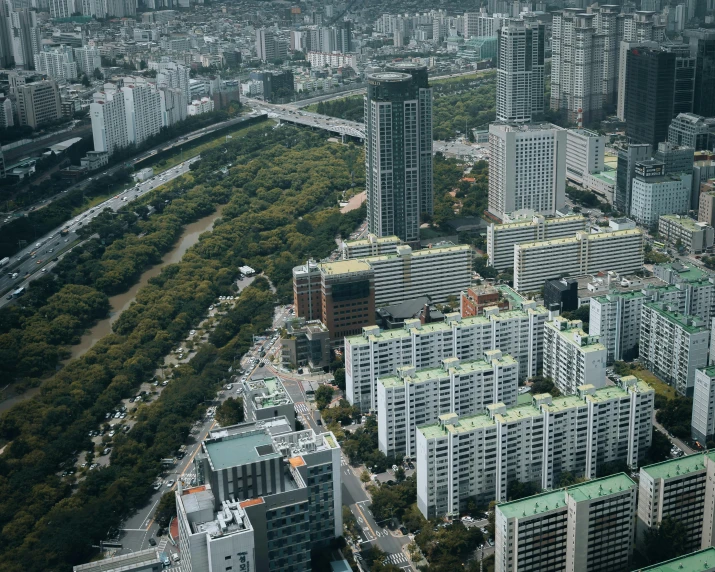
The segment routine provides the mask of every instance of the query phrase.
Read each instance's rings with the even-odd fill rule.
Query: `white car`
[[[174,480],[168,480],[166,483],[166,487],[169,488],[173,487],[174,483]]]

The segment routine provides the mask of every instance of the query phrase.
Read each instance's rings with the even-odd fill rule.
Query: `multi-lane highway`
[[[67,249],[79,239],[77,231],[107,208],[116,211],[137,198],[187,172],[192,162],[201,159],[199,155],[173,168],[121,192],[115,196],[88,210],[28,246],[13,256],[9,264],[3,267],[0,276],[0,292],[7,292],[0,301],[0,308],[13,300],[12,292],[21,287],[27,287],[31,281],[51,270]],[[63,229],[67,229],[67,234],[61,235]]]

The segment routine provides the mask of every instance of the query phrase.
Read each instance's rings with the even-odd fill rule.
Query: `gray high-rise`
[[[402,71],[388,71],[370,74],[365,102],[366,148],[366,188],[369,232],[379,236],[395,235],[407,243],[419,241],[420,213],[431,213],[433,204],[431,139],[432,125],[431,109],[432,93],[428,85],[425,67],[403,64],[394,68]]]

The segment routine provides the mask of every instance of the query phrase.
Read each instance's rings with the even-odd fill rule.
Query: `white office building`
[[[563,238],[518,244],[515,247],[514,274],[514,288],[520,292],[531,292],[539,290],[547,279],[554,279],[563,276],[580,276],[608,271],[623,273],[632,273],[641,269],[643,265],[643,235],[639,228],[615,231],[594,233],[578,232],[573,238]]]
[[[636,167],[636,176],[632,179],[631,201],[631,215],[640,225],[649,226],[657,224],[660,215],[677,214],[686,214],[690,208],[692,179],[692,173],[664,174],[657,172],[650,174],[639,174],[640,163]]]
[[[568,129],[566,140],[566,178],[579,185],[584,185],[588,175],[592,173],[600,173],[604,168],[604,164],[606,136],[584,129]]]
[[[48,75],[51,78],[57,80],[73,80],[77,78],[77,64],[72,59],[71,53],[61,49],[56,49],[49,51],[44,51],[34,55],[35,69],[40,73]]]
[[[693,407],[691,423],[691,437],[705,446],[708,441],[712,439],[715,434],[715,366],[711,366],[697,369],[695,373],[693,399]]]
[[[550,570],[562,570],[573,572],[627,570],[630,562],[636,509],[637,485],[625,473],[621,473],[495,506],[495,571],[500,572],[516,572]]]
[[[489,126],[490,159],[489,164],[489,188],[488,211],[500,220],[504,220],[505,214],[524,209],[530,209],[538,213],[551,216],[564,209],[565,203],[566,131],[550,123],[534,124],[518,124],[494,123]]]
[[[130,143],[128,137],[124,98],[121,93],[109,88],[114,86],[105,86],[105,91],[95,93],[90,108],[94,146],[95,152],[105,152],[110,156],[117,150],[127,147]]]
[[[679,394],[689,397],[693,396],[696,370],[707,366],[710,335],[710,329],[703,320],[673,311],[671,306],[656,301],[642,305],[641,329],[639,345],[640,358],[647,368],[671,385],[673,385]]]
[[[487,405],[503,403],[509,406],[516,406],[519,365],[511,356],[502,354],[500,350],[485,351],[484,359],[461,361],[457,358],[445,358],[440,367],[416,370],[413,366],[398,367],[396,376],[379,376],[377,384],[378,407],[377,412],[379,449],[388,456],[403,455],[413,457],[416,453],[415,431],[417,426],[436,423],[440,414],[453,412],[461,416],[483,413]]]
[[[510,122],[530,122],[534,117],[544,112],[544,25],[531,25],[520,19],[508,19],[498,31],[497,72],[497,92],[496,115],[497,121]]]
[[[364,411],[377,409],[377,381],[379,377],[395,375],[399,367],[411,365],[418,369],[439,367],[443,359],[455,357],[463,361],[480,359],[486,351],[498,349],[514,358],[519,364],[519,380],[536,374],[542,360],[544,324],[548,316],[546,309],[531,301],[524,301],[521,310],[499,311],[497,307],[487,308],[483,316],[461,318],[458,313],[446,314],[445,321],[423,325],[417,320],[406,320],[403,329],[383,330],[376,326],[363,328],[363,335],[345,337],[346,399]]]
[[[518,220],[501,224],[491,223],[487,230],[487,251],[489,259],[489,264],[499,270],[513,269],[514,263],[514,248],[516,244],[574,236],[577,232],[587,230],[588,219],[578,214],[559,217],[546,217],[542,215],[533,215],[530,219]]]
[[[96,69],[101,69],[101,55],[99,49],[91,46],[85,46],[80,48],[74,48],[74,58],[77,65],[77,69],[88,76],[91,80]]]
[[[162,127],[161,98],[158,91],[154,87],[147,84],[131,83],[121,88],[125,103],[125,110],[127,121],[127,133],[130,143],[138,145],[150,137],[159,133]]]
[[[417,451],[417,506],[426,518],[460,513],[469,498],[479,501],[506,500],[509,482],[534,483],[538,488],[549,489],[556,487],[564,473],[591,478],[595,477],[601,463],[621,461],[634,468],[644,456],[651,444],[654,391],[645,383],[631,376],[620,379],[619,385],[597,389],[590,386],[579,387],[578,395],[555,398],[547,394],[533,395],[531,404],[508,408],[503,404],[487,405],[486,414],[462,416],[452,413],[440,415],[438,422],[418,427],[416,435]]]
[[[605,346],[598,342],[598,337],[590,336],[583,331],[583,323],[579,320],[570,321],[561,316],[557,316],[551,321],[546,322],[544,336],[544,349],[543,372],[545,377],[551,378],[558,389],[564,394],[568,395],[576,392],[577,387],[584,385],[591,385],[597,388],[605,387],[607,353]]]

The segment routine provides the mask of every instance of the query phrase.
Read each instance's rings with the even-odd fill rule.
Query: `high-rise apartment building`
[[[178,122],[186,119],[188,114],[188,104],[185,98],[184,93],[180,88],[164,87],[160,87],[159,92],[161,103],[161,109],[162,127],[168,127]]]
[[[431,91],[428,87],[425,69],[409,67],[406,73],[389,71],[369,75],[365,109],[366,143],[366,188],[369,231],[378,236],[396,235],[405,242],[416,242],[419,238],[419,228],[423,202],[431,204],[432,179],[431,154],[427,158],[425,143],[422,139],[431,128]],[[421,168],[420,164],[429,161],[429,167]]]
[[[614,109],[617,103],[618,61],[618,47],[619,43],[618,30],[618,17],[620,10],[619,5],[605,5],[601,6],[593,5],[588,10],[596,15],[595,24],[598,34],[603,37],[603,67],[602,86],[603,106]]]
[[[590,386],[579,387],[577,395],[555,398],[547,394],[533,395],[531,403],[508,408],[503,404],[488,405],[485,414],[462,416],[452,413],[440,415],[437,423],[418,426],[416,435],[417,447],[417,504],[424,517],[429,518],[460,513],[469,498],[482,501],[507,499],[507,487],[513,482],[532,483],[538,488],[551,489],[557,486],[564,473],[594,478],[602,463],[623,462],[635,468],[651,444],[654,391],[649,385],[629,375],[615,386],[596,389]]]
[[[190,69],[186,66],[167,61],[158,63],[157,85],[159,88],[166,87],[177,88],[181,90],[184,95],[186,102],[186,106],[191,101],[190,78]]]
[[[95,70],[101,69],[101,56],[98,48],[87,46],[79,48],[74,48],[74,59],[77,65],[77,69],[88,76],[90,78],[92,78]]]
[[[50,14],[51,18],[55,19],[62,18],[69,18],[80,10],[75,6],[75,0],[50,0],[49,2]]]
[[[602,117],[604,70],[604,36],[598,32],[595,23],[596,14],[584,14],[578,8],[570,8],[554,13],[552,28],[552,49],[551,110],[564,112],[569,122],[578,122],[589,123],[599,121]]]
[[[561,489],[495,506],[495,571],[500,572],[515,572],[545,570],[563,570],[571,572],[622,571],[629,570],[636,508],[637,485],[624,472]]]
[[[552,216],[565,208],[566,131],[551,124],[518,124],[492,123],[489,128],[489,142],[490,150],[488,211],[502,221],[506,214],[523,209],[530,209],[537,213]]]
[[[692,316],[684,315],[672,310],[666,303],[651,302],[642,305],[641,328],[639,346],[640,359],[646,367],[675,388],[680,395],[693,397],[696,369],[707,366],[710,329],[703,320]]]
[[[693,399],[693,408],[691,422],[691,435],[693,439],[699,441],[704,447],[715,434],[715,366],[713,366],[711,358],[711,366],[697,369],[695,373]]]
[[[342,534],[342,499],[340,469],[340,448],[332,432],[316,434],[311,430],[293,431],[285,417],[276,417],[259,423],[245,423],[210,432],[194,461],[198,486],[186,489],[180,486],[176,492],[177,516],[182,563],[188,570],[260,570],[282,572],[310,571],[310,553],[312,549],[329,546],[332,539]]]
[[[257,56],[261,61],[270,63],[277,59],[285,59],[287,56],[287,43],[275,34],[275,30],[264,28],[256,29],[256,48]]]
[[[457,313],[446,314],[445,321],[422,325],[419,320],[406,320],[402,329],[382,330],[376,326],[364,328],[362,335],[345,337],[346,397],[349,402],[365,411],[377,409],[377,378],[395,374],[400,366],[412,366],[419,369],[439,367],[443,359],[454,357],[464,361],[480,359],[486,351],[499,349],[519,362],[519,380],[534,375],[542,363],[544,324],[548,316],[546,309],[532,301],[523,301],[521,310],[501,311],[496,307],[486,309],[484,315],[464,318]],[[519,298],[518,294],[512,293],[515,299]]]
[[[636,164],[641,161],[645,161],[651,157],[653,147],[649,143],[641,144],[630,144],[625,144],[625,145],[618,149],[616,189],[615,196],[615,205],[618,210],[628,215],[630,214],[632,201],[632,181],[635,176]]]
[[[148,84],[134,83],[124,84],[121,89],[125,102],[125,108],[127,127],[127,135],[130,143],[138,145],[150,137],[159,133],[162,127],[161,98],[157,90]]]
[[[529,122],[544,111],[544,26],[528,24],[523,20],[508,19],[498,31],[497,72],[497,89],[496,120],[504,122]]]
[[[45,123],[59,119],[61,115],[61,103],[58,85],[52,80],[34,82],[18,86],[16,93],[20,125],[26,125],[35,128]]]
[[[37,23],[36,13],[26,8],[10,9],[9,16],[9,21],[11,41],[14,60],[16,67],[23,69],[32,69],[34,66],[34,55],[40,52],[41,48],[41,30]]]
[[[513,269],[514,263],[514,244],[574,236],[577,232],[586,230],[588,219],[580,214],[561,217],[545,217],[541,215],[535,215],[529,219],[499,224],[491,223],[487,229],[487,252],[489,259],[489,264],[499,270]]]
[[[377,400],[378,444],[380,451],[389,456],[401,455],[412,456],[416,454],[415,427],[438,422],[438,415],[453,412],[460,416],[481,414],[489,404],[499,403],[514,407],[517,402],[519,365],[511,356],[502,354],[501,350],[491,350],[484,353],[483,359],[462,361],[457,358],[445,358],[439,367],[420,369],[410,366],[400,366],[394,376],[379,376],[377,386]]]
[[[117,150],[127,147],[130,143],[128,136],[125,109],[125,101],[121,93],[117,92],[112,84],[105,85],[105,91],[94,93],[93,101],[90,105],[90,114],[92,125],[94,148],[95,152],[105,152],[110,156]]]
[[[606,377],[606,349],[595,336],[590,336],[583,331],[583,323],[579,320],[570,321],[562,316],[556,316],[553,320],[545,322],[543,368],[544,376],[551,378],[556,386],[562,394],[569,395],[576,392],[577,387],[584,385],[591,385],[596,388],[600,388],[605,385]]]
[[[50,51],[43,51],[34,55],[35,68],[38,72],[46,75],[55,80],[75,80],[77,77],[77,63],[73,61],[71,51],[67,51],[60,49],[54,49]]]
[[[433,89],[429,86],[426,66],[410,62],[399,62],[388,65],[387,71],[406,73],[412,76],[413,83],[417,91],[419,119],[419,202],[420,214],[433,214],[434,202],[433,175],[433,114],[432,110],[433,104]]]
[[[539,290],[546,280],[558,278],[563,275],[570,276],[581,276],[606,271],[613,271],[621,273],[631,273],[641,269],[643,264],[643,233],[637,229],[623,230],[597,233],[577,232],[575,237],[546,240],[517,244],[515,248],[514,275],[514,288],[519,292],[533,292]]]
[[[398,237],[394,236],[379,237],[369,232],[364,239],[360,239],[347,241],[343,241],[340,246],[343,259],[356,259],[387,254],[392,254],[396,252],[396,247],[403,243]]]

